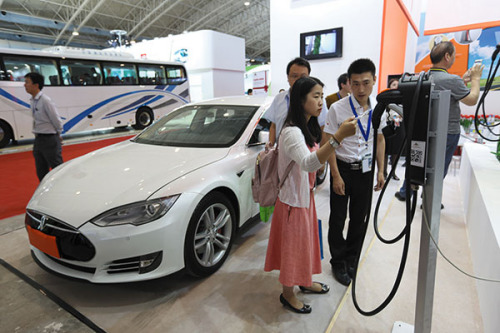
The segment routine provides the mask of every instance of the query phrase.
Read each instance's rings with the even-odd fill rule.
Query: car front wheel
[[[227,258],[229,254],[235,235],[235,213],[231,203],[224,195],[218,192],[213,192],[201,200],[194,212],[189,224],[187,231],[184,248],[184,256],[186,269],[189,274],[200,277],[211,275],[219,269]]]

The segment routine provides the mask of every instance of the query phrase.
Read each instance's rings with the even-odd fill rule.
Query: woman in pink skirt
[[[281,178],[291,161],[295,162],[281,189],[274,209],[264,271],[280,270],[279,280],[283,288],[283,292],[280,296],[280,301],[284,306],[297,313],[311,313],[311,307],[298,299],[294,292],[294,286],[298,285],[303,292],[321,293],[327,293],[330,287],[325,284],[312,281],[312,275],[321,273],[321,264],[318,225],[313,192],[316,171],[322,166],[344,138],[355,134],[356,128],[356,122],[353,117],[344,122],[334,136],[328,135],[327,142],[322,147],[317,149],[323,135],[317,119],[321,112],[323,103],[323,83],[318,79],[311,77],[304,77],[296,81],[291,89],[290,108],[282,131],[279,137],[279,153],[278,172]]]

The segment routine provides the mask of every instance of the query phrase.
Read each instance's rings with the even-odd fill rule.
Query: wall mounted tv
[[[304,33],[300,33],[300,56],[308,60],[342,57],[342,43],[343,27],[323,30]]]

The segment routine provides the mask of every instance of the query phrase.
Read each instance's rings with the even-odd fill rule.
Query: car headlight
[[[112,209],[96,217],[90,221],[92,223],[102,227],[127,224],[140,225],[151,222],[165,215],[179,197],[179,195],[175,195],[164,198],[133,203]]]

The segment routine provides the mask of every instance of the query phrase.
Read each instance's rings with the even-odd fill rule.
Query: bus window
[[[182,67],[167,67],[167,71],[168,81],[169,84],[176,84],[176,85],[184,83],[187,80],[184,68]]]
[[[44,84],[48,86],[51,85],[59,85],[59,77],[55,60],[49,59],[14,57],[4,56],[4,61],[7,73],[10,75],[9,80],[16,81],[24,81],[24,76],[31,72],[37,72],[43,75],[45,79]]]
[[[105,77],[106,83],[112,85],[130,85],[137,84],[137,75],[134,64],[114,63],[104,63],[103,66]]]
[[[139,73],[139,83],[142,85],[165,85],[167,82],[165,75],[164,66],[146,65],[142,65],[144,66],[138,65]]]
[[[98,85],[102,84],[102,77],[100,68],[97,62],[93,62],[77,60],[61,60],[61,69],[63,80],[64,85]]]

